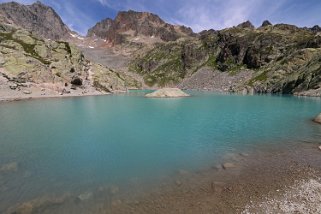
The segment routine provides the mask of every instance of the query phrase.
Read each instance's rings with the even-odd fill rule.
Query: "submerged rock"
[[[118,193],[119,191],[119,187],[117,186],[111,186],[110,189],[110,193],[114,195]]]
[[[177,88],[163,88],[151,93],[145,95],[145,97],[154,98],[167,98],[184,97],[189,97],[190,95]]]
[[[314,120],[315,122],[321,124],[321,112]]]
[[[92,198],[93,195],[92,192],[87,192],[82,194],[81,193],[78,197],[81,201],[90,200],[88,199]]]
[[[1,166],[0,167],[0,173],[2,172],[6,173],[7,172],[16,172],[18,168],[18,166],[17,162],[10,162],[12,163],[5,164]]]

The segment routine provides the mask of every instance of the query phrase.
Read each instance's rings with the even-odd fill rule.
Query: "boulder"
[[[315,122],[321,124],[321,112],[314,120]]]
[[[223,169],[229,169],[234,168],[237,166],[235,164],[231,163],[225,163],[222,165]]]
[[[26,94],[31,94],[32,92],[28,90],[24,90],[23,93]]]
[[[177,88],[163,88],[151,93],[145,95],[145,97],[152,98],[167,98],[184,97],[189,97],[190,95]]]

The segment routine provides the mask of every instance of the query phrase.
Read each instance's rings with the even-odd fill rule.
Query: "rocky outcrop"
[[[315,122],[321,124],[321,114],[319,114],[314,120]]]
[[[316,25],[311,28],[310,29],[311,31],[316,33],[321,32],[321,27],[318,25]]]
[[[14,2],[4,3],[0,4],[0,14],[6,21],[16,25],[34,33],[36,35],[45,38],[56,40],[60,40],[64,39],[69,38],[71,30],[66,26],[63,22],[59,16],[52,8],[47,6],[43,4],[38,0],[37,2],[31,5],[24,5]]]
[[[266,20],[264,21],[263,22],[261,26],[262,27],[271,26],[272,24],[270,21]]]
[[[237,28],[242,28],[246,29],[246,28],[250,29],[254,29],[255,27],[249,20],[247,21],[242,23],[238,25],[237,24]]]
[[[72,89],[76,90],[81,90],[81,93],[87,93],[88,90],[97,90],[106,92],[125,91],[134,82],[131,78],[116,72],[106,67],[90,62],[77,47],[67,42],[40,39],[24,29],[13,27],[12,25],[0,24],[0,61],[1,65],[0,74],[3,78],[7,79],[8,90],[18,90],[25,94],[34,94],[28,89],[24,85],[37,85],[47,87],[62,94],[67,93]]]
[[[176,26],[169,24],[165,22],[158,16],[154,14],[146,12],[138,12],[130,10],[126,11],[119,12],[114,20],[108,18],[96,24],[95,26],[88,30],[87,36],[96,36],[106,40],[110,43],[114,45],[120,44],[125,42],[135,37],[143,36],[153,38],[157,38],[161,40],[166,42],[170,41],[174,41],[181,37],[193,35],[193,31],[189,28],[182,26]]]
[[[190,95],[177,88],[163,88],[151,93],[145,95],[145,97],[152,98],[170,98],[185,97],[189,97]]]

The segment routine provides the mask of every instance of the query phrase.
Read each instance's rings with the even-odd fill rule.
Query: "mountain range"
[[[66,93],[95,91],[114,92],[135,88],[179,87],[185,89],[212,90],[230,92],[255,93],[273,93],[292,94],[308,96],[321,96],[321,28],[317,25],[311,28],[301,28],[293,25],[283,24],[273,24],[268,21],[264,21],[261,26],[257,28],[247,21],[236,26],[221,30],[206,30],[195,34],[190,27],[168,24],[158,16],[149,12],[122,11],[113,19],[108,18],[99,22],[89,30],[85,37],[71,31],[54,10],[40,2],[29,5],[25,5],[14,2],[0,4],[0,76],[2,80],[1,90],[8,88],[14,92],[29,83],[35,87],[48,88],[59,93]]]

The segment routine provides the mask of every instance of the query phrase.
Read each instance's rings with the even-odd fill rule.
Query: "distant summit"
[[[266,20],[264,21],[263,22],[261,26],[262,27],[271,26],[272,24],[270,21]]]
[[[60,40],[66,38],[70,36],[70,32],[69,28],[65,25],[59,16],[52,8],[47,6],[43,4],[39,1],[38,1],[31,5],[24,5],[14,2],[0,4],[0,15],[5,21],[23,28],[34,33],[39,36],[42,37],[55,40]]]
[[[88,30],[87,36],[96,36],[100,38],[105,39],[109,42],[113,44],[119,44],[129,39],[129,40],[139,36],[148,37],[161,40],[166,42],[170,41],[174,41],[181,37],[194,35],[192,29],[184,26],[176,26],[169,24],[165,22],[157,15],[151,13],[145,12],[138,12],[130,10],[128,11],[120,11],[114,20],[108,18],[99,22],[93,27]]]
[[[249,20],[247,21],[242,23],[236,26],[239,28],[242,28],[255,29],[255,27]]]

